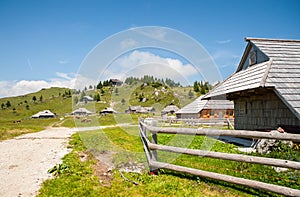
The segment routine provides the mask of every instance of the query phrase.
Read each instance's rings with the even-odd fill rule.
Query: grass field
[[[4,107],[0,111],[0,140],[9,139],[22,134],[39,131],[49,126],[81,127],[100,126],[111,126],[107,129],[81,132],[73,136],[70,144],[73,148],[72,152],[64,157],[62,166],[56,178],[46,181],[40,191],[40,196],[272,196],[272,194],[218,181],[173,172],[166,170],[160,170],[158,176],[152,176],[148,174],[149,168],[145,169],[142,174],[134,173],[122,173],[129,179],[139,183],[135,185],[124,179],[119,171],[120,166],[142,163],[147,166],[144,153],[137,128],[138,115],[120,114],[99,116],[99,111],[111,105],[120,112],[127,109],[129,105],[155,106],[158,110],[173,101],[182,107],[197,97],[191,98],[186,96],[192,87],[180,88],[175,88],[157,97],[154,96],[154,88],[149,86],[143,87],[137,86],[133,91],[128,87],[118,88],[117,91],[107,86],[101,96],[101,102],[95,103],[88,103],[83,106],[97,113],[92,116],[88,116],[89,122],[81,122],[85,117],[76,118],[67,115],[72,111],[72,98],[64,95],[70,90],[62,88],[45,89],[33,94],[11,98],[0,99],[0,103]],[[276,173],[272,168],[265,166],[229,161],[160,152],[158,152],[159,161],[241,177],[300,189],[300,171],[291,171]],[[160,144],[199,149],[210,149],[214,151],[233,153],[238,153],[234,145],[222,143],[213,139],[204,137],[160,135],[158,139]],[[98,163],[95,158],[98,153],[111,153],[112,161],[117,168],[113,171],[113,175],[109,185],[101,183],[95,169]],[[28,117],[46,108],[57,114],[58,118],[46,119],[32,119]],[[278,151],[274,156],[285,159],[299,159],[299,152],[282,149]],[[80,159],[80,153],[88,154],[87,160],[83,163]],[[141,102],[138,97],[142,92],[147,101]],[[99,90],[89,90],[88,94],[102,93]],[[172,101],[175,92],[177,100]],[[11,106],[5,106],[9,100]],[[117,123],[124,126],[116,127]],[[13,123],[17,120],[22,120],[18,123]],[[121,103],[124,97],[125,103]],[[34,96],[38,99],[33,101]]]
[[[248,196],[242,191],[216,184],[207,180],[201,180],[196,177],[187,176],[182,174],[174,174],[173,172],[161,171],[158,176],[153,176],[148,174],[146,168],[143,174],[131,173],[122,173],[129,179],[139,183],[137,186],[127,181],[122,178],[120,172],[116,169],[113,174],[113,179],[109,186],[104,185],[99,182],[99,178],[93,173],[93,167],[96,161],[90,154],[88,161],[84,162],[80,161],[77,153],[89,149],[100,151],[108,150],[117,152],[114,158],[114,162],[118,165],[122,163],[131,161],[138,162],[146,162],[141,143],[137,134],[137,130],[133,127],[122,129],[116,127],[112,129],[105,129],[102,131],[89,131],[74,135],[71,144],[73,147],[73,152],[68,155],[63,159],[63,163],[67,165],[69,170],[60,175],[58,178],[48,180],[44,183],[39,196],[128,196],[215,196]]]
[[[83,195],[96,196],[182,196],[274,196],[274,194],[269,193],[227,183],[165,170],[160,170],[158,176],[153,176],[148,174],[148,168],[146,168],[142,174],[134,173],[122,173],[129,179],[139,183],[139,185],[135,185],[123,179],[118,169],[118,166],[124,166],[124,164],[141,163],[146,164],[145,155],[138,134],[137,127],[114,127],[101,130],[82,132],[75,135],[71,143],[74,148],[73,152],[64,158],[64,162],[69,166],[70,172],[62,175],[55,179],[46,181],[41,191],[41,196],[47,196],[55,194],[69,196],[78,192]],[[240,162],[226,161],[208,158],[158,152],[159,161],[169,162],[174,164],[226,174],[291,187],[296,189],[300,189],[300,175],[298,171],[292,171],[277,173],[270,167],[253,164],[244,164]],[[227,144],[223,143],[211,138],[184,136],[173,136],[160,134],[158,138],[160,144],[166,144],[176,146],[187,147],[195,149],[209,149],[212,144],[211,150],[215,151],[233,153],[238,153],[235,145]],[[100,183],[93,170],[96,161],[91,154],[87,162],[80,162],[77,152],[86,150],[95,153],[113,152],[113,161],[117,168],[114,170],[113,177],[109,186]],[[74,179],[76,175],[76,181],[69,181]],[[87,171],[83,176],[82,172]]]

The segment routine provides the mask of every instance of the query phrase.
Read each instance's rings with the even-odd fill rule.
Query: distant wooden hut
[[[121,86],[123,82],[118,79],[110,79],[109,82],[111,84],[114,86]]]
[[[183,119],[187,119],[210,118],[234,118],[234,106],[232,101],[226,100],[203,100],[203,95],[196,99],[196,100],[182,108],[176,112],[175,113],[177,118]]]
[[[149,107],[135,106],[131,106],[124,112],[127,113],[133,114],[138,113],[153,113],[155,111],[154,107]]]
[[[90,96],[83,96],[82,101],[86,103],[88,102],[92,102],[95,100]]]
[[[248,43],[236,72],[219,85],[205,97],[208,98],[216,98],[222,95],[226,95],[227,99],[234,101],[235,125],[236,129],[258,130],[275,129],[280,126],[289,132],[300,132],[300,44],[300,40],[285,40],[271,39],[245,38]]]
[[[44,110],[42,111],[41,111],[31,116],[31,118],[53,118],[57,115],[53,113],[49,110]]]
[[[176,112],[180,109],[176,106],[177,105],[171,104],[167,106],[161,111],[161,115],[162,117],[166,117],[166,116],[175,114],[175,112]]]
[[[118,113],[113,109],[108,107],[100,111],[101,116],[102,115],[113,114]]]
[[[70,114],[74,115],[81,116],[91,115],[93,112],[90,111],[85,108],[79,108],[75,110]]]

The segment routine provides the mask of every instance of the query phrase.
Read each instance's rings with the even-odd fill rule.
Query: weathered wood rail
[[[139,132],[151,173],[157,173],[157,169],[167,169],[213,179],[254,188],[272,192],[288,196],[300,196],[300,190],[290,188],[262,182],[227,175],[196,169],[176,165],[167,163],[159,162],[157,155],[157,150],[190,155],[207,157],[219,159],[266,165],[281,167],[299,170],[300,168],[300,162],[278,159],[253,156],[238,154],[233,154],[192,149],[161,145],[157,144],[157,134],[161,133],[170,134],[195,135],[218,136],[230,136],[261,139],[271,139],[290,140],[296,142],[300,142],[300,135],[296,134],[292,134],[275,132],[246,131],[242,130],[220,130],[204,129],[182,128],[160,127],[150,126],[144,123],[142,118],[139,121]],[[148,134],[152,134],[152,138],[151,143],[148,137]]]
[[[169,123],[170,125],[173,123],[183,123],[189,125],[194,125],[201,126],[199,125],[220,126],[226,126],[229,128],[227,129],[233,128],[233,125],[234,119],[230,118],[207,118],[191,119],[183,118],[179,119],[175,118],[162,118],[158,119],[155,119],[162,122]]]

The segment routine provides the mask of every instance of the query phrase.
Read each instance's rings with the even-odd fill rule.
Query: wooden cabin
[[[234,101],[235,129],[258,130],[269,130],[278,128],[280,126],[289,132],[300,133],[300,40],[258,39],[260,38],[245,38],[248,43],[236,72],[229,77],[222,83],[212,90],[205,98],[208,99],[217,98],[223,95],[228,99]]]
[[[116,86],[121,86],[123,82],[118,79],[110,79],[109,82],[111,85]]]
[[[161,116],[164,118],[169,117],[167,116],[172,115],[176,113],[179,109],[176,105],[172,104],[171,104],[167,106],[161,111]]]
[[[208,118],[234,118],[234,109],[233,102],[228,100],[203,100],[203,96],[198,97],[196,100],[179,110],[175,113],[177,118],[182,119],[189,119]]]
[[[144,114],[153,113],[155,112],[155,108],[154,107],[150,107],[134,106],[130,106],[126,111],[125,109],[125,113],[135,114],[137,113]]]
[[[31,116],[31,118],[52,118],[56,117],[56,114],[51,112],[50,110],[44,110],[42,111],[41,111]]]
[[[85,116],[93,114],[94,113],[90,111],[85,108],[79,108],[75,110],[70,114],[77,116]]]

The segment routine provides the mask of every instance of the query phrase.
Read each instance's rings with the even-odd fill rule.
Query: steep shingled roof
[[[248,43],[240,64],[236,72],[204,97],[209,98],[226,94],[262,87],[274,87],[275,92],[296,116],[300,119],[300,40],[288,40],[272,39],[250,38],[245,39]],[[244,69],[242,67],[252,47],[255,47],[268,57],[268,60],[255,64]]]

